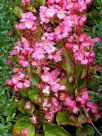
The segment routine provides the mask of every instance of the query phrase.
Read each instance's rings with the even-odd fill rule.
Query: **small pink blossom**
[[[48,8],[46,12],[46,16],[49,17],[49,18],[54,16],[56,12],[57,11],[53,8],[55,7],[51,7],[49,8]]]
[[[27,101],[25,105],[26,110],[27,109],[31,109],[31,105],[30,101]]]
[[[25,136],[29,133],[29,130],[27,129],[23,129],[21,132],[22,135]]]
[[[60,19],[64,19],[65,15],[65,11],[58,11],[57,13],[57,17]]]
[[[51,87],[47,86],[41,91],[45,94],[50,94],[50,88]]]
[[[37,124],[37,119],[35,115],[33,115],[31,119],[31,121],[33,124]]]
[[[23,84],[25,88],[29,88],[30,86],[30,81],[29,80],[25,80]]]
[[[45,50],[41,47],[35,47],[34,51],[32,55],[32,59],[33,58],[40,60],[44,58],[45,56]]]
[[[23,89],[23,87],[24,87],[22,82],[20,82],[16,85],[18,89]]]
[[[6,85],[11,86],[13,86],[13,84],[11,80],[6,80]]]

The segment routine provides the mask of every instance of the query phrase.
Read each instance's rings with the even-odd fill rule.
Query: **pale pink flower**
[[[45,50],[41,47],[35,47],[34,51],[32,55],[32,59],[33,58],[40,60],[44,58],[45,56]]]
[[[29,65],[28,61],[24,60],[20,60],[19,63],[20,64],[24,67],[27,67]]]
[[[33,115],[31,119],[31,121],[33,124],[37,124],[37,119],[35,115]]]
[[[31,109],[31,105],[30,101],[27,101],[25,105],[25,109]]]
[[[59,91],[60,87],[60,85],[58,84],[56,84],[51,87],[52,91],[56,93],[57,92]]]
[[[45,94],[50,94],[50,88],[51,87],[47,86],[41,91]]]
[[[53,17],[55,15],[56,11],[53,6],[52,6],[48,8],[46,12],[46,16],[49,18]]]
[[[56,51],[57,50],[56,47],[52,46],[54,45],[54,43],[50,43],[46,45],[45,48],[46,52],[49,54],[50,54]]]
[[[20,82],[16,85],[18,89],[23,89],[24,87],[22,82]]]
[[[45,118],[47,121],[51,121],[53,119],[54,115],[52,112],[46,112],[45,117]]]
[[[23,84],[25,88],[29,88],[30,86],[30,81],[29,80],[25,80]]]
[[[19,81],[18,77],[14,77],[16,76],[12,77],[12,83],[16,85],[17,83],[18,85]]]
[[[64,19],[65,15],[65,11],[58,11],[57,13],[57,17],[60,19]]]

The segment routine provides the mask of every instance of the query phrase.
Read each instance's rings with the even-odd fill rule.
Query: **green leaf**
[[[73,62],[72,64],[73,60],[72,62],[73,58],[70,51],[69,51],[65,49],[64,52],[63,56],[64,54],[64,61],[61,62],[61,65],[64,70],[69,74],[73,74],[74,73],[73,68]]]
[[[59,112],[58,114],[57,112],[56,120],[59,126],[60,125],[67,125],[68,124],[69,125],[78,127],[82,125],[81,124],[77,119],[75,120],[70,120],[69,118],[71,115],[66,112]]]
[[[20,112],[25,113],[25,110],[27,114],[28,112],[28,115],[32,115],[32,114],[34,110],[34,106],[30,101],[31,105],[31,108],[29,109],[25,109],[26,101],[25,99],[21,99],[19,103],[19,109],[18,107],[19,111],[22,111]]]
[[[34,106],[31,102],[31,108],[30,109],[26,109],[26,112],[29,114],[27,115],[32,115],[34,111]]]
[[[63,127],[55,125],[55,124],[48,122],[50,123],[44,123],[43,128],[45,136],[72,136],[69,134],[70,133],[66,131]]]
[[[20,16],[22,16],[20,15],[24,12],[23,11],[20,7],[16,6],[15,6],[13,10],[14,14],[19,17]]]
[[[83,65],[79,64],[76,64],[76,75],[77,81],[79,81],[81,77],[83,69]]]
[[[40,134],[35,134],[35,136],[44,136],[44,134],[38,133]]]
[[[67,123],[67,121],[70,115],[69,116],[68,112],[58,112],[56,118],[56,122],[57,120],[58,125],[66,125]]]
[[[21,99],[19,103],[19,108],[18,108],[20,112],[25,113],[25,109],[24,109],[26,101],[25,99]]]
[[[85,126],[85,131],[87,135],[88,136],[94,136],[95,135],[95,131],[92,125],[88,124],[86,125]]]
[[[32,84],[33,85],[37,85],[39,82],[39,75],[35,73],[32,73],[30,76],[30,80]]]
[[[14,126],[13,131],[13,136],[21,136],[21,132],[23,129],[27,129],[28,130],[28,134],[25,136],[34,136],[35,134],[35,129],[33,125],[31,123],[29,118],[27,117],[23,117],[19,119]]]
[[[29,90],[28,95],[29,98],[32,102],[37,103],[37,101],[39,97],[39,89],[35,87],[33,89]]]
[[[46,0],[36,0],[39,5],[42,6],[40,5],[45,5],[46,4]]]
[[[77,128],[76,132],[76,136],[87,136],[83,129],[79,128]]]
[[[27,98],[28,96],[28,90],[28,89],[21,92],[21,96],[24,98]]]
[[[85,77],[84,79],[81,79],[78,83],[79,89],[81,89],[87,86],[86,85],[87,81]]]
[[[31,69],[30,64],[28,67],[28,72],[30,76],[30,80],[33,86],[34,85],[38,85],[39,81],[39,74],[32,72]]]
[[[81,124],[86,123],[87,122],[87,118],[85,114],[80,114],[78,118],[78,122]]]

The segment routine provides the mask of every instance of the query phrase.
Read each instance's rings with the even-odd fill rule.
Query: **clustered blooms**
[[[85,11],[87,7],[91,2],[91,0],[48,0],[46,6],[40,6],[39,11],[36,16],[31,12],[27,11],[21,15],[20,23],[15,26],[17,30],[24,30],[23,35],[16,44],[14,48],[11,53],[15,61],[12,69],[14,73],[12,79],[6,81],[6,84],[13,87],[15,91],[19,92],[22,90],[32,88],[32,84],[30,78],[32,72],[37,73],[40,80],[36,86],[40,91],[40,100],[36,103],[42,104],[42,111],[43,109],[45,119],[49,121],[53,120],[54,115],[59,111],[66,110],[74,115],[79,115],[80,109],[84,107],[87,113],[94,113],[94,115],[98,117],[99,113],[97,106],[94,102],[90,102],[91,98],[88,93],[89,92],[87,87],[85,87],[79,91],[78,97],[73,94],[68,94],[68,88],[62,80],[62,78],[66,78],[66,71],[62,68],[61,63],[69,63],[64,61],[65,55],[64,57],[65,50],[69,50],[73,55],[75,65],[78,63],[84,65],[90,65],[94,63],[95,54],[93,50],[94,43],[101,40],[97,38],[93,39],[82,31],[83,26],[87,18]],[[34,124],[38,123],[38,119],[35,113],[32,115],[31,122]],[[28,100],[25,105],[24,109],[31,109],[31,104],[29,100]],[[30,4],[30,0],[22,0],[22,5],[26,6]],[[29,132],[26,130],[22,130],[22,135],[25,135]],[[41,37],[37,36],[39,27],[41,28],[40,33],[43,35],[39,36]],[[60,48],[57,46],[60,45]]]
[[[93,50],[95,40],[94,42],[94,39],[91,39],[91,37],[87,35],[85,34],[87,33],[82,33],[79,37],[75,34],[72,36],[68,38],[68,42],[66,44],[65,42],[65,47],[70,50],[72,50],[73,54],[74,57],[76,62],[82,64],[86,65],[87,64],[92,64],[94,62],[95,54]]]

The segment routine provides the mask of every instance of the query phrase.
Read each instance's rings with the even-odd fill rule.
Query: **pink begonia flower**
[[[25,136],[29,133],[29,130],[27,129],[23,129],[21,132],[22,135]]]
[[[97,112],[98,114],[98,106],[93,102],[87,102],[87,106],[90,108],[91,108],[92,113],[96,114]]]
[[[65,100],[66,96],[67,95],[63,92],[61,92],[59,97],[59,101],[60,99],[61,101]]]
[[[56,84],[51,87],[52,91],[56,93],[57,92],[59,91],[60,87],[60,85],[58,84]]]
[[[34,23],[32,20],[29,19],[24,23],[25,27],[25,28],[30,29],[33,27]]]
[[[23,89],[24,87],[22,82],[20,82],[16,85],[18,89]]]
[[[34,21],[37,19],[36,16],[34,16],[32,12],[26,12],[24,13],[23,13],[21,17],[22,17],[20,21],[22,22],[26,22],[28,18],[28,20],[30,19],[30,21]],[[29,22],[29,21],[28,21],[28,22]]]
[[[19,91],[19,87],[18,89],[16,85],[14,85],[14,91],[18,92]]]
[[[79,21],[79,24],[82,25],[83,25],[87,18],[87,17],[88,16],[85,15],[81,16],[81,17]]]
[[[93,42],[100,42],[101,40],[101,38],[97,37],[93,39]]]
[[[55,4],[54,3],[54,0],[48,0],[48,4],[51,5]]]
[[[50,73],[46,73],[46,74],[41,75],[41,78],[43,82],[49,82],[49,81],[51,77],[50,78]]]
[[[21,17],[22,17],[20,21],[21,23],[16,25],[16,27],[15,25],[16,29],[21,29],[22,30],[28,28],[26,29],[31,29],[34,25],[37,18],[34,16],[32,12],[25,12],[27,13],[23,13]]]
[[[15,27],[17,29],[22,30],[26,28],[24,24],[25,23],[19,23],[21,24],[16,24]]]
[[[49,18],[53,17],[55,15],[56,11],[53,6],[52,6],[48,8],[46,12],[46,16]]]
[[[27,109],[31,109],[31,105],[30,101],[27,101],[25,105],[26,110]]]
[[[87,59],[83,59],[81,62],[81,64],[87,65],[88,64],[88,60]]]
[[[31,119],[31,121],[33,124],[37,124],[37,119],[35,115],[33,115]]]
[[[21,72],[19,72],[18,77],[21,81],[25,76],[26,75]]]
[[[48,23],[49,22],[49,18],[46,17],[46,15],[47,7],[45,6],[40,6],[40,15],[41,23]]]
[[[45,50],[41,47],[35,47],[34,51],[32,55],[32,59],[33,58],[40,60],[44,58],[45,56]]]
[[[6,80],[6,85],[11,86],[13,86],[13,84],[11,80]]]
[[[45,32],[41,38],[42,40],[46,40],[50,41],[54,40],[54,38],[55,34],[53,33],[49,33]]]
[[[24,67],[27,67],[29,65],[28,61],[22,60],[20,60],[19,63],[20,64]]]
[[[78,107],[73,107],[73,113],[76,113],[74,114],[78,113],[79,109]]]
[[[60,19],[64,19],[65,15],[65,11],[58,11],[57,13],[57,17]]]
[[[22,0],[22,3],[25,7],[25,5],[29,5],[30,4],[30,0]]]
[[[48,44],[50,45],[45,46],[45,49],[48,54],[50,54],[56,51],[57,50],[56,47],[55,48],[52,44]]]
[[[47,86],[41,91],[45,94],[50,94],[50,86]]]
[[[30,86],[30,81],[28,80],[24,80],[24,83],[23,84],[25,88],[29,88]]]
[[[85,0],[85,3],[88,4],[92,2],[92,0]]]
[[[51,121],[53,119],[54,115],[52,112],[46,112],[45,114],[45,118],[47,121]]]
[[[13,77],[12,80],[13,85],[14,84],[18,84],[19,82],[18,77]]]

